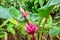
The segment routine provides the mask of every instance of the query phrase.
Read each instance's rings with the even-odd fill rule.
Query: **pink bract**
[[[26,26],[26,31],[28,34],[32,34],[37,32],[38,30],[35,24],[33,23],[27,23]]]

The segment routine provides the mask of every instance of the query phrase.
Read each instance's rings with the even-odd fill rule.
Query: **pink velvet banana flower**
[[[36,40],[35,35],[34,37],[34,32],[35,34],[38,30],[35,24],[33,23],[27,23],[26,26],[26,31],[27,33],[32,35],[32,39],[30,40]]]
[[[38,30],[38,29],[34,23],[29,22],[27,18],[25,17],[29,14],[26,12],[21,8],[20,7],[21,14],[22,12],[22,17],[24,17],[27,23],[26,26],[26,32],[31,35],[32,35],[32,39],[30,40],[36,40],[35,35],[34,37],[34,32],[35,34]]]

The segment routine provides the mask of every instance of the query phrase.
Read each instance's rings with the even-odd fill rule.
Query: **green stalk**
[[[60,40],[60,39],[59,35],[56,35],[56,37]]]
[[[27,39],[30,40],[31,40],[30,37],[29,33],[28,35],[27,33]]]
[[[40,25],[42,21],[42,20],[41,18],[38,26],[38,30],[40,27]]]
[[[52,36],[50,34],[50,40],[53,40]]]
[[[41,22],[42,22],[42,20],[41,18],[38,26],[38,30],[39,30]],[[39,40],[40,36],[39,35],[40,33],[38,31],[38,40]]]
[[[49,16],[49,13],[46,18],[42,27],[42,29],[40,33],[40,37],[39,40],[42,40],[42,36],[44,28],[45,25]]]
[[[37,40],[38,40],[38,33],[34,33],[34,35],[36,39]]]
[[[8,39],[7,35],[9,34],[5,33],[5,35],[4,40],[8,40]]]

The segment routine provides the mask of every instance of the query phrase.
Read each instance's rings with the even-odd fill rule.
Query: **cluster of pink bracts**
[[[32,35],[32,40],[36,40],[34,36],[34,32],[35,34],[38,30],[35,24],[30,22],[29,23],[26,17],[28,13],[26,12],[24,12],[24,11],[21,7],[20,10],[22,14],[22,15],[25,19],[27,23],[26,26],[26,31],[27,33]]]
[[[37,32],[37,28],[35,24],[33,23],[27,23],[26,26],[26,31],[27,33],[32,35],[32,40],[36,40],[34,36],[34,33]]]
[[[32,34],[36,32],[37,32],[37,28],[35,24],[33,23],[27,23],[26,26],[26,31],[28,34]]]

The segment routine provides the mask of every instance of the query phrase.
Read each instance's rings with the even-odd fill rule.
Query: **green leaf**
[[[24,27],[21,32],[24,36],[25,35],[27,34]]]
[[[57,4],[60,4],[60,0],[49,0],[45,6],[41,7],[38,11],[40,16],[43,18],[47,16],[48,16],[48,14],[52,11],[53,7]]]
[[[35,0],[34,4],[37,4],[38,2],[38,0]]]
[[[8,18],[7,20],[3,22],[0,26],[1,27],[2,27],[8,23]]]
[[[0,38],[3,38],[5,36],[5,32],[1,32],[0,30]]]
[[[46,0],[39,0],[39,3],[41,7],[42,7],[45,1]]]
[[[18,10],[13,7],[9,8],[5,8],[1,6],[0,7],[0,18],[8,19],[9,18],[14,18],[18,20],[20,20],[21,16],[21,15]]]
[[[60,30],[59,32],[60,28],[56,27],[52,27],[54,28],[49,30],[49,34],[54,37],[55,36],[58,34],[59,34]]]
[[[7,31],[13,33],[11,34],[15,34],[15,30],[11,27],[7,27]]]
[[[12,17],[18,19],[19,21],[21,16],[19,11],[13,7],[12,6],[9,10],[10,14]]]
[[[9,21],[13,24],[17,25],[18,24],[16,20],[12,19],[9,19]]]
[[[35,1],[34,0],[30,0],[31,3]]]
[[[49,16],[46,23],[44,28],[51,28],[53,23],[52,22],[52,18],[53,17]],[[42,27],[44,23],[45,19],[44,17],[43,20],[42,19],[40,27]]]
[[[50,15],[47,20],[47,24],[46,22],[45,28],[51,28],[53,23],[52,21],[52,17]]]
[[[10,23],[6,24],[7,27],[14,27],[14,25]]]
[[[60,4],[60,0],[49,0],[47,4],[48,4],[49,7],[57,4]]]
[[[39,15],[44,18],[45,17],[49,14],[53,7],[47,7],[45,6],[39,9]]]
[[[3,19],[11,18],[11,17],[8,10],[10,9],[3,8],[1,5],[0,7],[0,18],[5,18]]]
[[[52,17],[50,15],[47,21],[47,24],[52,24]]]
[[[40,20],[38,20],[42,18],[40,17],[39,17],[38,13],[33,13],[27,16],[27,18],[28,20],[36,24],[37,25],[39,25]]]

